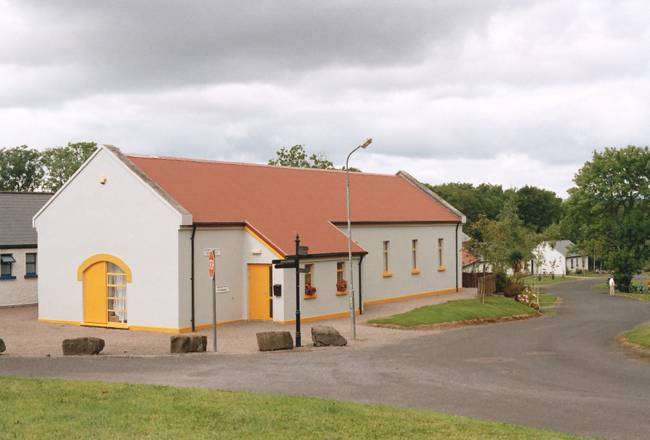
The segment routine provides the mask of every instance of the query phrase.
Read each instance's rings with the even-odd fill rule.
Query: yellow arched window
[[[83,292],[84,322],[89,324],[102,325],[123,325],[127,323],[127,283],[131,282],[132,278],[131,270],[125,262],[119,258],[108,254],[97,254],[87,259],[79,266],[77,275],[79,280],[83,282]]]

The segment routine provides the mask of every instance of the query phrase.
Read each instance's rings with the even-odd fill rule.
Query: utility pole
[[[364,143],[356,147],[348,155],[346,161],[346,197],[347,219],[348,251],[350,288],[349,299],[350,319],[352,338],[356,340],[356,317],[353,272],[352,249],[350,201],[350,179],[349,160],[353,153],[360,149],[365,149],[372,143],[372,139],[368,138]]]

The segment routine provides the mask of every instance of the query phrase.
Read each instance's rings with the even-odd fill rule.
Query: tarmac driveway
[[[210,387],[224,389],[320,396],[344,400],[426,408],[443,412],[608,438],[650,438],[650,361],[629,356],[615,341],[615,335],[650,318],[650,303],[608,296],[591,288],[597,279],[556,285],[551,290],[563,299],[556,316],[507,323],[468,327],[417,336],[380,346],[363,346],[284,353],[228,355],[196,355],[143,358],[0,358],[0,374]]]

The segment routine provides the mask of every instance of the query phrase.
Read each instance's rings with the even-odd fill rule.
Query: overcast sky
[[[353,165],[366,171],[393,173],[403,168],[427,183],[458,181],[500,183],[507,187],[531,184],[552,189],[564,196],[573,175],[594,150],[605,146],[650,145],[650,4],[649,0],[477,1],[247,1],[0,1],[0,146],[30,145],[41,148],[85,139],[114,144],[126,152],[258,162],[266,162],[279,147],[301,143],[341,165],[347,152],[366,137],[375,138],[371,148],[356,155]]]

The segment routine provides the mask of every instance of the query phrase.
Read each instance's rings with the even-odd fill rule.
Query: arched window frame
[[[124,272],[126,276],[126,280],[129,284],[132,280],[132,273],[130,268],[124,261],[117,257],[109,254],[95,254],[82,262],[78,269],[77,277],[78,281],[83,281],[83,273],[91,266],[97,263],[102,262],[109,262],[114,264],[120,268]]]

